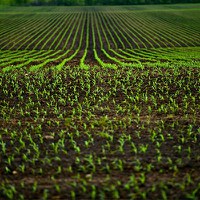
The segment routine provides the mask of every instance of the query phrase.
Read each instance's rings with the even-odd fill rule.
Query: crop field
[[[19,68],[26,68],[33,70],[45,67],[61,68],[66,65],[77,66],[84,68],[97,65],[103,67],[109,67],[114,68],[118,65],[125,66],[141,65],[141,63],[154,63],[159,61],[182,60],[182,61],[194,59],[199,56],[199,48],[185,49],[198,54],[185,57],[188,53],[181,47],[196,47],[200,45],[200,33],[199,13],[200,5],[194,7],[190,5],[188,9],[183,6],[179,8],[167,6],[142,6],[106,7],[59,7],[19,8],[6,9],[7,13],[2,11],[0,16],[1,24],[0,36],[1,57],[0,70],[7,71]],[[173,48],[180,47],[176,49]]]
[[[179,4],[175,5],[121,6],[63,7],[0,7],[0,200],[15,199],[120,199],[185,199],[198,200],[200,193],[200,12],[200,4]]]

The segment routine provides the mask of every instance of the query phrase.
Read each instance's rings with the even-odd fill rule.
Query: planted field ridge
[[[11,199],[44,199],[135,199],[139,200],[144,199],[190,199],[198,200],[200,193],[200,49],[200,15],[200,4],[181,5],[126,6],[58,7],[10,7],[0,8],[0,169],[0,199],[4,200]]]
[[[169,10],[165,11],[153,10],[144,11],[138,10],[129,10],[125,7],[120,8],[116,7],[110,11],[108,7],[99,7],[77,8],[71,11],[61,6],[59,13],[53,10],[48,13],[48,10],[41,12],[36,11],[28,13],[20,13],[14,12],[10,14],[3,13],[1,17],[2,24],[0,46],[1,44],[1,49],[8,50],[78,50],[84,50],[86,49],[91,50],[95,49],[99,50],[104,49],[118,49],[153,48],[170,47],[193,46],[199,46],[200,42],[199,35],[199,10]],[[194,15],[190,21],[190,15]],[[9,21],[9,28],[7,24]]]
[[[172,6],[148,6],[96,7],[45,7],[17,9],[18,8],[7,9],[7,14],[5,11],[0,14],[1,26],[0,48],[3,55],[5,50],[7,60],[2,59],[1,68],[12,65],[13,69],[23,67],[29,67],[34,66],[33,69],[37,69],[46,66],[57,66],[60,68],[67,65],[92,65],[108,66],[108,64],[127,65],[138,64],[145,62],[154,62],[160,60],[162,61],[164,56],[170,52],[176,47],[196,47],[200,45],[199,4],[194,8],[193,4],[186,9],[185,6],[174,7]],[[19,51],[16,57],[14,52],[14,58],[12,58],[13,51]],[[154,49],[148,53],[148,49]]]

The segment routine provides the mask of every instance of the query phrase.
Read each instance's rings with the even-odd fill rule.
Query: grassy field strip
[[[17,58],[18,60],[18,58],[26,56],[30,54],[33,55],[34,51],[29,51],[25,50],[17,51],[18,50],[14,51],[8,50],[9,51],[6,55],[4,51],[2,52],[5,57],[0,59],[0,62],[3,62],[12,60]]]
[[[70,26],[67,28],[71,31],[67,34],[69,35],[65,38],[67,38],[65,41],[63,46],[62,47],[63,49],[67,49],[68,46],[69,49],[73,49],[77,36],[77,34],[78,34],[76,29],[80,27],[80,21],[82,20],[79,20],[76,18],[75,18],[76,20],[72,22],[73,24],[72,28],[70,23]],[[79,19],[81,18],[81,19],[83,18],[83,14],[79,14],[79,18],[78,16]],[[69,42],[71,37],[72,37],[74,38],[70,40],[72,40],[72,43]],[[75,33],[73,37],[73,32]],[[60,43],[57,44],[60,45]],[[64,37],[63,39],[65,39]],[[72,46],[69,46],[70,45]],[[57,47],[58,49],[58,46]]]
[[[131,19],[135,21],[136,22],[138,27],[142,27],[146,34],[150,36],[149,37],[153,39],[156,46],[158,47],[163,46],[161,47],[171,46],[175,46],[168,40],[170,39],[167,39],[165,35],[164,35],[156,29],[157,28],[152,27],[152,23],[154,23],[155,22],[150,22],[147,17],[146,19],[143,15],[139,17],[136,15],[132,15],[135,17],[133,18],[130,17],[130,19],[125,16],[127,18],[124,20],[129,20],[130,24],[131,23]],[[120,17],[123,18],[123,14],[122,13]]]
[[[65,36],[66,38],[65,34],[68,30],[70,26],[71,29],[71,25],[70,25],[72,22],[74,16],[72,15],[67,16],[66,14],[65,19],[64,21],[63,19],[63,23],[61,25],[61,29],[54,33],[54,38],[52,38],[52,42],[51,40],[49,45],[47,44],[48,49],[55,49],[57,48],[53,46],[59,45],[59,42],[63,43],[62,42],[62,40]]]
[[[69,29],[73,30],[76,23],[75,24],[76,19],[76,15],[75,14],[71,14],[69,18],[68,19],[68,24],[67,22],[65,26],[63,26],[63,31],[58,34],[58,37],[56,41],[55,39],[53,43],[52,44],[52,48],[54,44],[55,47],[54,48],[55,50],[62,49],[64,50],[65,49],[64,45],[61,45],[65,43],[66,44],[64,41],[64,40],[69,41],[65,39],[67,38],[67,36],[70,32],[69,33]]]
[[[165,47],[170,44],[170,45],[173,44],[172,48],[174,46],[181,46],[181,45],[177,39],[176,37],[175,41],[171,32],[171,28],[162,21],[157,21],[157,19],[152,19],[152,21],[150,17],[150,20],[148,15],[146,16],[145,16],[144,20],[142,20],[145,26],[148,23],[150,27],[148,28],[152,30],[152,34],[154,30],[155,32],[155,34],[159,35],[159,34],[164,37],[166,41],[167,40],[165,43]],[[139,16],[141,17],[137,16],[139,18],[139,22],[144,17],[143,15]],[[162,41],[162,37],[160,40]],[[132,18],[130,19],[135,19],[133,18]],[[170,33],[169,31],[170,29]]]
[[[85,65],[85,61],[87,54],[89,46],[89,26],[91,22],[89,21],[90,19],[90,17],[85,18],[87,19],[86,30],[85,30],[86,32],[85,45],[86,43],[83,55],[81,59],[80,60],[79,67],[83,69],[87,69],[90,67],[87,65]]]
[[[78,33],[80,33],[80,37],[79,39],[78,46],[77,48],[71,56],[63,60],[60,64],[55,66],[54,68],[61,70],[66,64],[68,62],[72,60],[79,52],[83,42],[84,26],[86,21],[86,17],[83,13],[80,21],[79,19],[78,25],[75,30],[75,34],[71,45],[71,48],[69,49],[74,50],[75,42],[77,42],[78,38],[77,40]],[[82,23],[82,27],[81,25]],[[79,31],[80,28],[80,32]]]
[[[31,33],[37,30],[38,32],[42,26],[42,24],[41,24],[38,26],[37,27],[38,21],[39,20],[37,16],[36,16],[30,20],[30,23],[29,21],[27,25],[26,22],[23,27],[16,27],[18,28],[11,31],[6,35],[4,35],[3,39],[3,43],[0,44],[2,48],[4,48],[3,45],[5,45],[5,48],[9,43],[13,43],[21,38],[26,38],[26,35]],[[44,22],[45,24],[46,20],[44,17],[42,20],[41,18],[41,23]],[[8,36],[10,39],[9,41],[7,38]],[[23,22],[22,23],[23,25]],[[44,27],[44,24],[43,25]]]
[[[6,70],[12,70],[12,68],[15,69],[20,68],[27,65],[31,64],[33,62],[39,62],[48,58],[48,57],[52,57],[52,55],[54,55],[55,53],[55,55],[59,53],[59,51],[57,51],[54,53],[52,54],[51,52],[53,51],[34,51],[33,49],[34,53],[35,54],[28,55],[28,58],[26,55],[21,58],[18,58],[9,62],[1,64],[0,66],[2,67],[3,65],[5,71]],[[16,63],[21,62],[23,63],[18,64],[14,64],[14,63],[18,62]],[[11,68],[10,66],[11,64]]]
[[[107,26],[107,25],[103,19],[103,16],[102,15],[97,13],[96,15],[98,20],[98,22],[100,25],[100,31],[102,31],[107,43],[107,47],[103,47],[105,48],[109,48],[108,49],[112,48],[116,49],[114,48],[118,48],[118,45],[112,34],[110,30]]]
[[[32,65],[30,68],[30,71],[37,70],[47,65],[48,63],[56,61],[65,59],[66,55],[70,52],[68,51],[67,51],[63,53],[62,54],[57,56],[58,57],[50,58],[46,58],[37,60],[39,59],[36,60],[38,61],[42,61],[42,63],[36,65]]]
[[[103,46],[102,37],[100,37],[100,33],[98,23],[97,23],[95,15],[92,14],[91,16],[92,30],[93,47],[94,57],[95,59],[101,67],[106,68],[116,68],[116,66],[112,64],[108,63],[106,63],[100,59],[96,50],[96,36],[95,38],[96,34],[98,38],[99,36],[99,41],[101,49],[103,49]],[[96,32],[95,30],[96,28]]]
[[[23,29],[24,27],[29,26],[29,23],[33,23],[33,19],[37,17],[35,14],[33,18],[31,14],[28,15],[28,17],[24,14],[21,15],[17,14],[10,14],[12,15],[8,15],[8,17],[2,17],[2,19],[0,20],[4,21],[4,19],[7,23],[4,25],[2,24],[4,23],[2,23],[0,31],[1,36],[5,36],[3,35],[8,33],[6,32],[13,31],[11,32],[12,34],[14,30],[15,32],[17,28]],[[1,19],[1,15],[0,13],[0,17]]]
[[[123,20],[122,23],[126,24],[126,31],[128,31],[132,33],[133,34],[132,38],[137,39],[136,41],[138,44],[140,49],[141,48],[146,48],[151,47],[149,48],[154,48],[153,44],[148,40],[148,37],[143,37],[143,30],[139,30],[141,29],[141,27],[140,24],[137,24],[137,19],[131,19],[130,21],[130,16],[126,14],[121,17],[118,18],[121,18]],[[138,26],[140,27],[138,30],[137,27]],[[134,24],[133,22],[134,20]]]
[[[137,12],[108,12],[98,8],[98,12],[94,13],[94,8],[85,8],[80,12],[75,11],[67,13],[60,13],[56,12],[39,14],[31,14],[27,15],[28,19],[26,20],[19,16],[19,22],[18,19],[13,20],[19,27],[15,26],[5,32],[4,33],[0,41],[0,48],[13,50],[16,49],[44,49],[48,50],[61,48],[64,49],[69,49],[69,45],[63,42],[74,19],[78,20],[81,13],[92,13],[86,17],[91,21],[91,16],[94,15],[95,20],[101,28],[100,33],[103,38],[104,48],[102,45],[100,48],[111,49],[152,48],[168,47],[181,46],[195,46],[199,44],[199,34],[196,30],[192,30],[187,23],[189,11],[181,12],[181,16],[177,23],[174,19],[178,14],[167,12],[160,12],[160,15],[150,12],[142,11],[145,13]],[[7,27],[5,21],[10,15],[7,14],[3,22],[2,27]],[[197,20],[192,21],[196,27]],[[73,10],[81,10],[81,8],[73,8]],[[181,24],[181,19],[186,19],[186,22],[183,21]],[[92,37],[90,34],[88,38]],[[21,23],[25,21],[25,24]],[[25,25],[27,29],[24,29]],[[60,8],[61,10],[65,8]]]
[[[107,7],[73,7],[72,9],[61,7],[55,10],[51,7],[44,7],[43,13],[41,8],[32,8],[36,11],[20,13],[15,12],[15,16],[20,18],[10,19],[14,15],[6,13],[5,18],[0,14],[3,29],[7,27],[5,21],[9,19],[9,24],[13,25],[11,29],[4,33],[0,43],[0,49],[9,50],[64,50],[68,57],[58,56],[56,62],[56,57],[48,55],[44,61],[39,57],[34,57],[35,61],[27,62],[25,57],[20,53],[12,57],[9,53],[5,51],[7,58],[3,55],[0,66],[17,65],[20,63],[21,67],[25,61],[25,66],[29,65],[33,67],[29,69],[38,69],[55,63],[57,68],[61,68],[74,62],[79,64],[79,66],[86,67],[87,59],[91,59],[90,56],[104,67],[109,63],[114,66],[117,65],[129,66],[135,63],[139,65],[146,62],[150,62],[154,63],[156,58],[163,62],[168,62],[181,60],[190,61],[193,59],[198,60],[198,53],[190,54],[190,57],[184,59],[185,53],[181,51],[170,49],[167,47],[196,46],[200,43],[199,34],[195,29],[190,28],[196,26],[198,27],[197,23],[199,16],[196,14],[193,18],[187,15],[192,11],[178,11],[174,9],[173,11],[160,11],[159,14],[149,10],[140,10],[139,7],[114,7],[109,11]],[[164,47],[168,50],[173,53],[162,53]],[[192,18],[192,26],[189,26],[189,19]],[[18,29],[17,25],[21,25]],[[22,28],[26,25],[26,29]],[[22,31],[18,31],[21,27]],[[176,51],[176,55],[172,54]],[[137,12],[139,8],[140,12]],[[11,61],[8,59],[14,59]]]
[[[164,32],[167,35],[169,35],[169,38],[174,38],[179,39],[178,41],[180,45],[182,42],[182,37],[185,44],[186,45],[196,45],[193,42],[197,35],[196,36],[196,32],[195,35],[191,28],[189,30],[185,30],[185,28],[181,28],[181,22],[179,27],[174,22],[174,20],[169,23],[168,21],[164,19],[162,21],[162,15],[159,19],[158,15],[155,19],[155,17],[151,19],[151,16],[149,20],[151,20],[151,24],[154,26],[155,23],[155,21],[158,26],[157,26],[153,27],[156,29],[156,27],[161,27],[161,31],[160,28],[158,31]],[[146,17],[148,21],[149,16],[147,15]],[[166,16],[169,19],[170,14]],[[190,34],[188,36],[188,33],[192,33]],[[192,36],[194,35],[194,39]],[[190,42],[187,41],[189,40]]]
[[[23,51],[26,53],[28,52],[26,50],[21,51],[17,51],[13,50],[14,51],[8,50],[0,50],[1,55],[0,56],[1,61],[3,58],[3,60],[8,58],[11,57],[12,58],[13,57],[17,57],[19,55],[23,54]]]
[[[52,19],[51,24],[48,24],[50,25],[42,29],[40,34],[36,37],[35,37],[33,41],[28,44],[30,45],[27,45],[26,49],[32,48],[35,49],[40,49],[42,48],[42,43],[44,43],[44,40],[49,33],[56,25],[60,23],[63,18],[64,20],[64,16],[62,14],[62,17],[60,15],[54,16]],[[37,46],[41,45],[40,47]]]
[[[20,35],[19,36],[19,31],[18,27],[20,26],[15,26],[18,28],[16,29],[12,29],[7,32],[4,34],[3,34],[1,39],[0,40],[1,50],[3,47],[4,44],[5,46],[13,41],[18,35],[18,39]],[[37,21],[39,20],[36,17],[35,21],[32,18],[28,24],[28,22],[24,24],[25,26],[20,27],[20,30],[22,31],[20,31],[22,35],[25,35],[27,31],[27,27],[25,30],[24,27],[27,26],[28,26],[35,23]],[[11,38],[10,39],[9,41],[7,37]],[[23,22],[23,20],[21,24],[25,23]]]
[[[146,44],[147,42],[149,46],[146,47],[150,48],[159,48],[163,45],[163,41],[158,38],[154,31],[155,30],[151,31],[151,24],[147,23],[145,19],[144,18],[144,21],[142,17],[138,19],[138,16],[135,16],[131,14],[125,16],[126,18],[124,19],[128,21],[126,22],[129,22],[130,26],[132,26],[132,29],[136,31],[142,39],[143,41],[144,39]],[[134,25],[130,22],[133,21],[134,21]],[[165,42],[164,45],[166,46]]]
[[[61,15],[63,16],[59,16],[59,18],[53,23],[51,27],[47,27],[49,28],[44,32],[43,32],[41,36],[38,40],[39,41],[36,45],[35,43],[34,49],[49,49],[49,46],[45,47],[47,44],[57,32],[58,31],[62,31],[59,29],[63,26],[63,22],[65,22],[65,18],[67,17],[68,19],[69,15],[65,16],[67,15]]]
[[[128,51],[128,49],[124,50],[120,49],[118,50],[122,53],[121,54],[129,57],[139,61],[144,60],[147,62],[150,61],[155,61],[155,58],[151,56],[149,56],[145,54],[144,55],[142,54],[135,53],[137,52],[133,50],[132,51]]]
[[[140,48],[141,46],[141,44],[143,48],[147,46],[145,44],[135,33],[134,35],[134,31],[133,31],[129,28],[127,28],[127,26],[126,19],[124,22],[123,18],[124,17],[122,17],[117,13],[115,14],[116,18],[120,21],[117,22],[120,28],[121,27],[124,31],[125,35],[129,36],[127,37],[128,41],[130,41],[132,48]]]
[[[181,11],[176,12],[172,12],[160,13],[161,12],[153,13],[153,11],[150,15],[156,18],[169,23],[169,25],[173,25],[181,27],[181,28],[187,32],[188,31],[192,33],[193,34],[199,34],[199,33],[198,29],[200,28],[199,21],[199,11],[193,11],[191,15],[189,10],[184,12],[180,10]]]
[[[148,22],[149,26],[147,27],[149,28],[152,34],[151,34],[154,38],[154,34],[162,44],[164,43],[163,47],[168,47],[181,46],[178,42],[171,37],[171,35],[166,33],[166,31],[162,31],[162,28],[163,22],[160,23],[156,22],[156,18],[155,20],[150,18],[147,14],[147,16],[143,15],[136,15],[135,17],[140,19],[138,21],[143,24],[144,28]],[[170,27],[166,27],[167,30]]]
[[[42,29],[44,29],[50,25],[47,22],[46,24],[46,19],[44,18],[42,19],[40,24],[37,27],[38,21],[37,17],[31,24],[30,22],[30,26],[26,27],[26,29],[22,29],[24,30],[19,32],[19,29],[16,30],[17,34],[15,33],[12,34],[11,37],[12,40],[8,40],[8,42],[6,39],[6,43],[4,42],[5,43],[4,46],[2,45],[4,44],[0,44],[2,46],[4,47],[1,48],[6,48],[6,45],[10,50],[13,47],[15,47],[16,44],[20,44],[19,41],[21,41],[25,39],[30,37],[31,34],[34,35],[34,32],[36,34],[40,33]],[[11,48],[8,46],[9,44],[13,44],[12,45]]]
[[[99,18],[97,13],[96,12],[94,19],[94,23],[96,26],[96,33],[95,31],[94,35],[98,35],[99,45],[100,45],[100,49],[107,48],[105,47],[110,48],[110,44],[107,37],[106,36],[105,30],[103,29],[102,25],[99,21]]]
[[[11,14],[14,12],[19,14],[24,13],[24,14],[35,13],[47,13],[51,12],[55,13],[78,12],[88,12],[94,9],[99,12],[149,12],[159,12],[157,11],[164,12],[176,12],[177,10],[185,12],[186,11],[199,11],[200,7],[199,4],[192,4],[185,6],[185,4],[180,4],[175,6],[165,5],[154,5],[132,6],[109,6],[103,7],[99,6],[87,7],[79,7],[81,6],[74,7],[70,7],[60,6],[58,7],[48,6],[48,8],[42,7],[44,6],[38,7],[8,7],[10,6],[0,8],[0,12],[7,14]]]
[[[0,8],[1,13],[5,15],[8,14],[18,13],[19,14],[41,13],[45,13],[47,14],[52,13],[81,12],[90,12],[94,10],[98,12],[110,13],[111,12],[118,12],[120,13],[125,12],[123,13],[132,12],[138,12],[136,13],[144,12],[148,13],[149,12],[171,12],[173,13],[177,11],[181,11],[186,12],[186,11],[191,12],[199,11],[200,7],[199,4],[191,4],[186,6],[183,4],[179,4],[179,6],[175,6],[163,5],[153,5],[133,6],[135,5],[129,6],[109,6],[103,7],[105,6],[91,6],[93,7],[87,6],[89,7],[73,6],[69,7],[63,6],[56,7],[52,6],[48,6],[48,9],[44,6],[38,7],[37,6],[31,7],[5,7]]]
[[[32,43],[34,43],[41,35],[41,34],[48,29],[50,28],[48,27],[55,25],[53,24],[54,20],[59,19],[57,15],[57,17],[46,18],[45,14],[43,17],[41,15],[40,18],[36,23],[34,29],[30,28],[30,32],[27,34],[26,38],[22,38],[22,43],[21,41],[17,48],[20,49],[24,49],[24,48],[28,50],[30,48],[28,47],[32,45]],[[46,22],[51,22],[49,23]],[[31,49],[33,49],[32,47]]]
[[[126,49],[124,48],[126,48],[125,45],[127,43],[126,38],[123,42],[124,36],[120,30],[118,26],[114,25],[117,23],[113,21],[113,18],[111,21],[111,16],[107,15],[103,14],[105,15],[102,15],[103,21],[102,20],[103,24],[107,24],[109,25],[105,27],[108,28],[109,31],[110,29],[113,34],[113,37],[117,39],[114,40],[116,40],[118,45],[117,44],[117,49],[120,48]],[[130,46],[129,48],[131,48]]]
[[[10,61],[5,62],[2,64],[0,64],[0,66],[3,66],[12,64],[18,62],[20,62],[28,60],[32,58],[38,58],[42,57],[50,52],[44,51],[45,52],[41,51],[42,52],[33,50],[31,51],[32,53],[31,55],[30,52],[26,52],[24,55],[23,54],[21,58],[19,57],[13,60],[8,60]]]
[[[167,39],[165,34],[163,35],[162,36],[162,32],[157,31],[156,29],[152,28],[152,23],[156,23],[154,22],[149,22],[148,19],[141,17],[141,18],[136,15],[136,16],[132,14],[133,15],[129,15],[131,16],[121,14],[121,15],[124,20],[125,21],[129,23],[128,25],[131,26],[133,26],[132,29],[134,32],[134,28],[135,29],[132,23],[132,21],[133,19],[139,29],[141,29],[141,27],[148,36],[148,38],[152,38],[156,36],[156,37],[164,47],[168,46],[166,45],[172,46],[170,45],[175,46]],[[157,46],[158,47],[160,46],[157,42],[153,45],[147,38],[146,41],[143,42],[147,43],[152,48]],[[144,34],[142,39],[144,40],[145,36]],[[137,28],[135,31],[137,32]],[[138,18],[140,19],[137,19]]]
[[[110,25],[115,27],[115,30],[119,31],[120,35],[120,37],[124,39],[123,45],[124,44],[122,47],[127,48],[133,48],[133,44],[137,46],[137,45],[128,32],[129,31],[123,31],[126,30],[127,26],[126,28],[123,22],[121,22],[121,19],[117,17],[117,14],[113,15],[115,14],[107,14],[105,15],[109,17],[106,19],[110,19],[112,23],[112,25]]]

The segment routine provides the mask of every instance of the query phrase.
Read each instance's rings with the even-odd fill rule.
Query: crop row
[[[14,16],[17,18],[10,21],[9,26],[6,21],[13,16],[11,15],[1,19],[2,23],[0,45],[0,49],[18,50],[22,50],[26,49],[30,50],[34,49],[49,50],[63,50],[71,48],[76,49],[76,47],[73,43],[74,34],[68,35],[72,32],[81,32],[80,28],[87,33],[86,26],[87,21],[91,22],[93,17],[95,23],[95,36],[100,31],[100,37],[103,43],[96,43],[96,48],[113,49],[152,48],[159,47],[192,46],[198,46],[200,42],[199,39],[199,27],[197,21],[191,20],[190,26],[185,26],[185,20],[187,20],[187,15],[192,14],[188,11],[182,12],[182,20],[178,23],[174,22],[174,18],[177,16],[172,12],[159,12],[159,15],[154,12],[109,12],[111,13],[97,12],[92,12],[64,13],[36,14],[20,16],[21,14]],[[93,39],[90,33],[88,40],[92,40],[91,45],[87,47],[92,49]],[[79,28],[79,23],[86,25]],[[79,42],[79,34],[76,39],[77,43]],[[91,28],[91,24],[89,24],[90,30]],[[196,25],[196,29],[192,28]],[[86,40],[86,36],[82,39]]]
[[[50,12],[45,7],[43,12],[34,13],[34,8],[28,12],[23,11],[20,13],[11,11],[6,14],[0,14],[1,28],[0,48],[2,51],[2,57],[0,66],[6,70],[11,68],[14,69],[27,66],[33,69],[38,69],[44,66],[55,65],[58,69],[66,65],[76,64],[87,68],[88,64],[112,67],[116,65],[131,66],[135,64],[139,65],[144,62],[154,62],[155,58],[163,61],[170,61],[170,59],[163,55],[164,51],[168,52],[170,47],[173,52],[175,47],[190,47],[199,46],[200,40],[198,20],[200,16],[193,14],[198,12],[198,10],[170,10],[157,12],[153,10],[146,10],[135,11],[117,7],[108,13],[107,7],[100,8],[98,7],[83,8],[77,7],[68,12],[60,12],[55,10]],[[34,50],[42,50],[42,54],[39,53]],[[193,17],[188,17],[192,11]],[[194,48],[198,52],[198,48]],[[188,19],[191,19],[189,24]],[[22,52],[15,52],[18,50]]]
[[[5,71],[28,66],[31,69],[38,69],[45,66],[53,65],[60,69],[64,66],[73,64],[88,68],[88,65],[97,65],[111,67],[115,67],[116,65],[131,66],[135,64],[140,66],[144,62],[153,62],[157,59],[168,62],[172,58],[167,58],[162,52],[169,51],[168,47],[173,48],[170,50],[174,51],[173,47],[190,47],[199,46],[199,27],[198,22],[199,16],[194,14],[199,10],[170,10],[157,12],[153,10],[144,10],[136,11],[130,10],[126,7],[121,8],[117,7],[108,13],[107,7],[100,8],[98,7],[83,8],[77,7],[68,12],[60,12],[65,8],[61,7],[61,11],[51,10],[53,8],[44,8],[42,13],[39,8],[38,13],[34,13],[34,8],[28,12],[22,11],[21,13],[9,11],[6,15],[0,13],[1,27],[0,49],[2,50],[2,57],[0,65]],[[43,50],[41,54],[34,50]],[[188,17],[192,12],[194,17]],[[198,48],[194,48],[198,52]],[[189,24],[188,19],[191,19]],[[18,50],[22,52],[15,52]]]
[[[115,68],[120,65],[121,66],[133,66],[137,67],[150,66],[168,66],[172,65],[181,66],[199,66],[199,55],[200,51],[199,47],[175,48],[167,48],[145,49],[129,49],[121,50],[123,49],[115,50],[111,49],[107,51],[103,49],[90,51],[87,48],[90,42],[86,42],[84,51],[80,51],[81,46],[78,47],[77,50],[58,51],[48,50],[49,51],[43,50],[39,51],[35,50],[30,51],[26,50],[20,51],[1,51],[0,67],[4,72],[16,69],[25,68],[31,70],[35,70],[44,67],[50,67],[60,69],[67,65],[76,65],[84,68],[88,68],[90,64],[90,66],[98,65],[102,67],[108,67]],[[87,58],[87,54],[94,55],[92,63],[88,61],[92,61]],[[88,24],[87,38],[89,35],[89,22]],[[79,56],[79,59],[74,59]],[[93,33],[93,37],[95,37],[94,32]],[[95,42],[94,45],[95,48]]]

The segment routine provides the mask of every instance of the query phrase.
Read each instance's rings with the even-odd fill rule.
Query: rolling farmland
[[[0,199],[185,199],[197,199],[200,195],[200,72],[200,4],[179,4],[175,5],[63,7],[0,7],[0,192]]]
[[[51,66],[61,68],[67,65],[79,65],[83,67],[87,65],[93,66],[98,65],[103,67],[117,65],[130,66],[140,64],[146,62],[158,62],[158,60],[169,60],[178,59],[185,51],[182,47],[198,47],[200,43],[199,24],[199,10],[196,8],[177,10],[172,8],[164,9],[164,6],[150,6],[150,8],[144,6],[142,11],[139,6],[131,7],[73,7],[72,9],[68,7],[59,7],[55,9],[52,7],[34,8],[15,9],[1,14],[1,35],[0,42],[1,52],[3,57],[0,64],[1,70],[5,71],[23,67],[33,69]],[[195,48],[190,51],[199,53],[199,49]],[[175,49],[175,47],[180,47],[179,49]]]

